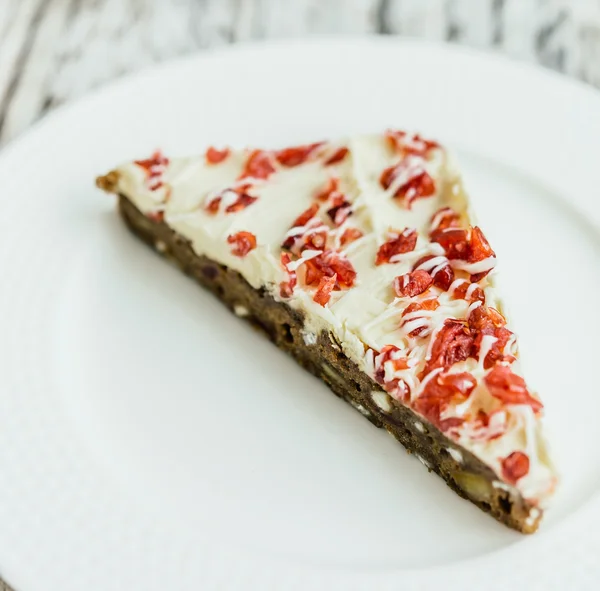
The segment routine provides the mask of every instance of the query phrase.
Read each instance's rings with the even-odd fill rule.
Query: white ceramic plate
[[[20,591],[278,589],[421,589],[594,588],[600,574],[600,443],[598,387],[600,188],[600,95],[576,83],[539,70],[453,48],[377,39],[248,46],[204,55],[146,71],[52,115],[0,154],[0,315],[0,573]],[[114,213],[114,200],[94,189],[93,178],[123,160],[144,156],[158,145],[171,155],[199,151],[209,143],[274,146],[389,127],[415,128],[444,141],[457,151],[483,226],[498,254],[529,377],[546,401],[549,429],[564,483],[540,533],[527,539],[503,527],[457,496],[394,443],[190,281],[129,235]]]

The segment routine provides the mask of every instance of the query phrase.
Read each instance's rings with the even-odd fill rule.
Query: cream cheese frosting
[[[554,490],[556,479],[542,431],[541,404],[522,383],[516,337],[504,326],[503,307],[496,290],[495,255],[477,230],[457,167],[446,149],[435,143],[405,132],[386,132],[280,151],[214,150],[193,158],[168,159],[160,154],[119,167],[116,191],[126,196],[147,216],[162,220],[191,243],[194,251],[239,272],[256,289],[261,288],[305,315],[306,346],[317,341],[313,336],[324,330],[332,333],[350,359],[382,386],[387,393],[374,390],[373,399],[382,412],[389,412],[394,404],[405,404],[441,429],[448,437],[488,465],[502,483],[519,491],[529,501],[543,508]],[[480,256],[472,255],[484,240]]]

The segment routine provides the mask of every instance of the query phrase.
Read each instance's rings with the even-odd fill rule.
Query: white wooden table
[[[329,34],[366,34],[407,35],[454,42],[505,53],[516,58],[538,63],[600,86],[600,0],[0,0],[0,145],[15,137],[48,111],[83,94],[109,80],[154,62],[206,48],[253,39]],[[0,580],[0,591],[9,590]]]
[[[600,86],[600,0],[0,0],[0,143],[10,140],[55,106],[79,96],[106,81],[153,62],[205,48],[252,39],[320,34],[350,34],[373,33],[409,35],[456,42],[503,52],[521,59],[538,62]]]

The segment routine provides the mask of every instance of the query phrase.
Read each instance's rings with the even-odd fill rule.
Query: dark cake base
[[[176,262],[182,270],[212,292],[231,310],[243,310],[243,316],[261,329],[280,348],[292,355],[302,366],[325,382],[337,396],[345,400],[364,415],[377,427],[384,428],[410,452],[416,454],[425,465],[444,479],[453,490],[508,526],[524,533],[532,533],[537,529],[541,516],[541,511],[530,512],[534,507],[522,498],[515,489],[499,488],[492,484],[499,481],[493,471],[474,456],[447,438],[434,426],[405,406],[394,403],[391,412],[385,412],[373,401],[372,391],[384,391],[352,361],[345,355],[333,336],[326,332],[320,333],[315,344],[306,345],[303,336],[303,316],[285,304],[276,301],[264,291],[255,290],[239,273],[194,252],[188,242],[162,222],[155,222],[144,215],[124,196],[119,197],[120,213],[128,226],[136,235],[163,255]],[[111,182],[108,176],[98,182],[104,189]],[[449,453],[448,448],[459,451],[460,455]]]

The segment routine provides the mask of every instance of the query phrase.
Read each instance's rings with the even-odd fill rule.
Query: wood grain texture
[[[516,58],[544,65],[600,87],[600,0],[0,0],[0,145],[19,134],[45,113],[62,103],[71,100],[112,79],[149,64],[202,49],[249,40],[327,34],[379,34],[423,37],[434,40],[444,40],[505,53]],[[0,591],[11,590],[0,581]]]

